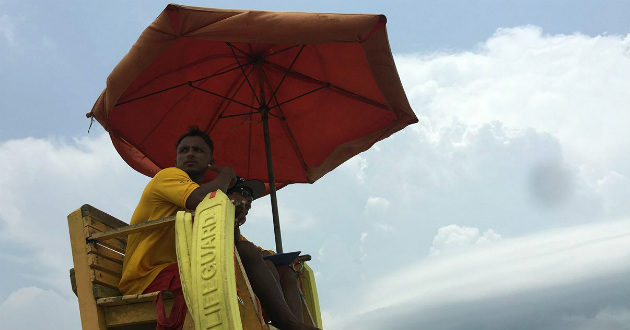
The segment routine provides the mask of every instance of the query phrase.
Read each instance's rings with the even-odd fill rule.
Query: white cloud
[[[499,120],[510,127],[520,129],[531,127],[550,133],[557,137],[567,150],[569,159],[581,161],[594,159],[605,162],[623,160],[629,169],[630,163],[627,151],[630,147],[630,135],[626,133],[630,115],[627,108],[630,103],[630,80],[626,77],[630,69],[630,34],[623,36],[612,35],[592,37],[579,34],[569,35],[544,35],[539,27],[524,26],[507,29],[500,29],[484,43],[480,44],[477,51],[452,54],[410,55],[397,55],[395,59],[412,104],[418,113],[428,116],[438,125],[448,124],[450,117],[455,116],[469,124],[482,124],[490,120]]]
[[[459,252],[476,245],[492,243],[501,239],[502,237],[491,229],[489,229],[481,234],[478,228],[462,226],[453,224],[439,228],[437,234],[433,240],[433,244],[430,249],[430,255],[434,256],[439,254],[446,253]]]
[[[357,182],[360,183],[365,183],[366,178],[365,177],[365,171],[368,167],[368,163],[367,159],[360,155],[357,155],[352,158],[341,165],[339,168],[344,171],[349,171],[354,174]]]
[[[13,46],[15,43],[15,37],[14,33],[15,29],[15,25],[11,19],[7,14],[5,14],[0,16],[0,36],[3,36],[6,41],[8,45]]]
[[[79,313],[77,298],[73,296],[68,298],[61,296],[53,291],[30,286],[21,288],[10,294],[5,301],[0,302],[0,317],[3,329],[25,330],[44,329],[80,329],[81,325],[78,317]]]
[[[609,172],[602,177],[601,179],[597,180],[597,191],[601,194],[604,201],[604,206],[607,212],[613,215],[619,215],[623,216],[627,210],[628,206],[628,198],[630,195],[630,181],[627,177],[623,176],[616,172]]]
[[[0,159],[7,160],[0,163],[0,212],[0,244],[3,248],[1,255],[13,253],[15,251],[29,251],[21,257],[27,261],[25,265],[33,265],[29,275],[36,281],[50,285],[59,290],[69,290],[68,270],[72,265],[66,216],[86,202],[121,219],[128,221],[144,185],[148,180],[130,169],[115,152],[107,135],[103,134],[97,137],[77,139],[69,143],[51,138],[46,140],[30,138],[0,142]],[[5,258],[10,261],[13,257],[9,255]]]
[[[387,210],[391,204],[391,202],[385,198],[379,197],[371,197],[367,199],[367,200],[364,211],[366,213],[370,213],[379,212],[377,213],[387,212]]]
[[[628,320],[630,320],[630,312],[628,309],[620,308],[606,307],[592,316],[586,315],[570,315],[566,316],[564,321],[570,326],[575,329],[581,330],[604,329],[622,329],[627,328]]]
[[[51,38],[47,36],[44,36],[43,35],[41,44],[44,49],[52,50],[56,50],[57,49],[57,45],[55,41]]]
[[[420,321],[411,314],[426,316],[436,310],[442,312],[459,308],[466,309],[479,304],[483,301],[515,300],[522,296],[530,296],[529,300],[544,300],[546,290],[573,285],[581,286],[586,282],[600,282],[612,276],[622,276],[630,271],[630,256],[627,252],[627,247],[630,243],[630,220],[616,222],[592,224],[544,232],[520,238],[504,239],[489,245],[479,245],[458,253],[445,254],[407,265],[394,273],[374,280],[364,288],[356,299],[361,307],[355,310],[356,318],[347,323],[353,328],[382,328],[389,324],[391,329],[448,328],[448,326]],[[520,319],[531,310],[494,310],[482,308],[484,313],[493,313],[487,322],[508,323],[515,314]],[[554,309],[559,310],[580,309],[581,301],[563,301]],[[460,236],[467,236],[459,241],[470,242],[475,236],[475,230],[459,228]],[[573,318],[583,318],[583,322],[591,322],[590,311],[580,310]],[[628,322],[628,313],[615,313],[616,317]],[[475,328],[498,328],[490,324],[476,324]],[[404,325],[394,319],[402,316],[402,320],[418,322]],[[448,317],[440,313],[441,317],[431,316],[428,320]],[[628,306],[627,301],[615,308]],[[555,315],[555,320],[562,319],[563,315]]]
[[[353,229],[353,235],[367,234],[367,239],[357,243],[367,256],[365,263],[378,267],[351,268],[375,280],[371,286],[350,284],[358,294],[350,299],[366,303],[359,320],[339,319],[350,312],[341,304],[332,304],[336,325],[357,328],[413,329],[418,328],[466,329],[471,327],[490,329],[512,328],[521,323],[536,328],[577,329],[604,318],[617,325],[628,324],[627,313],[605,313],[607,307],[627,309],[628,272],[627,237],[605,239],[624,232],[627,221],[613,229],[602,221],[629,218],[630,137],[627,133],[630,99],[628,36],[589,37],[581,35],[543,35],[537,27],[501,30],[475,52],[430,55],[396,55],[398,70],[421,122],[379,143],[379,152],[368,151],[361,155],[370,166],[361,170],[366,183],[354,192],[366,197],[380,196],[391,202],[387,213],[375,219],[363,210],[365,226]],[[460,226],[435,237],[435,229],[455,223],[471,224],[472,232]],[[384,232],[372,224],[384,223],[397,230]],[[443,249],[432,258],[423,258],[433,245],[434,252]],[[557,314],[571,315],[574,323]],[[590,224],[565,230],[561,227]],[[557,232],[539,232],[555,227]],[[524,301],[536,307],[524,308]],[[592,319],[597,312],[604,316]]]
[[[18,51],[18,54],[24,55],[25,50],[20,47],[26,47],[30,53],[46,53],[46,56],[51,56],[50,51],[54,51],[57,50],[57,43],[54,38],[38,32],[32,38],[30,35],[33,22],[30,22],[28,18],[21,15],[16,15],[12,16],[5,14],[0,16],[0,46],[5,43],[14,50]],[[24,22],[29,22],[29,27],[24,26]],[[12,61],[8,63],[15,65]],[[31,21],[35,18],[31,17]],[[29,34],[29,37],[24,36]],[[25,72],[29,70],[24,70]]]

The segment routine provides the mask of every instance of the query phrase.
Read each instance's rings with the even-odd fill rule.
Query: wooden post
[[[97,306],[93,291],[92,290],[91,271],[88,264],[85,231],[81,208],[68,215],[68,225],[74,265],[77,290],[82,328],[84,330],[107,330],[104,314],[103,310]]]

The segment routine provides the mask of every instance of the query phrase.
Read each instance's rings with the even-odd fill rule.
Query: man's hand
[[[214,166],[214,164],[208,164],[208,169],[219,174],[222,174],[230,176],[232,178],[228,187],[228,189],[233,186],[236,182],[236,176],[234,171],[231,167],[227,166]],[[226,172],[225,174],[222,172]]]
[[[251,206],[252,201],[251,197],[245,198],[239,193],[233,193],[229,195],[230,200],[235,206],[235,226],[240,226],[246,222],[246,217]]]
[[[227,166],[216,167],[212,163],[208,165],[208,169],[218,173],[217,177],[209,182],[203,184],[199,182],[196,182],[201,185],[191,193],[186,201],[186,209],[194,210],[207,194],[213,191],[220,190],[225,192],[236,183],[236,176],[234,171],[231,167]]]

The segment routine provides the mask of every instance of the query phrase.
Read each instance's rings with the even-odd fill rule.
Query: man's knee
[[[252,258],[261,258],[260,253],[258,249],[253,243],[246,241],[240,241],[236,243],[236,247],[238,252],[241,259],[245,259],[248,260]]]
[[[282,275],[280,275],[280,280],[283,285],[286,284],[297,284],[297,279],[295,275],[295,273],[290,267],[286,266],[282,266],[278,268],[278,272]]]

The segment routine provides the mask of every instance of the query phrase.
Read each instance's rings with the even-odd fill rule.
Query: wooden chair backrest
[[[118,288],[122,270],[122,265],[126,243],[126,237],[118,237],[99,242],[89,239],[92,235],[109,230],[128,226],[128,224],[106,213],[86,204],[69,216],[68,221],[74,221],[73,225],[76,227],[82,227],[83,231],[75,231],[76,241],[82,243],[85,250],[85,262],[88,267],[89,277],[92,283],[92,292],[95,299],[103,297],[120,296],[121,294]],[[75,269],[78,263],[75,262]],[[77,269],[74,270],[76,275]],[[71,236],[71,241],[74,241]]]

